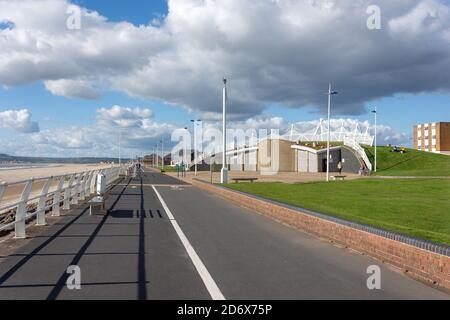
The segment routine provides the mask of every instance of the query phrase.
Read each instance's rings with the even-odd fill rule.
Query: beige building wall
[[[419,149],[418,136],[418,126],[414,126],[414,147],[417,151]]]
[[[414,127],[414,145],[415,149],[428,152],[450,152],[450,122],[441,122],[439,123],[431,123],[418,125]]]
[[[260,142],[259,146],[258,159],[258,170],[264,170],[270,172],[278,171],[279,172],[295,172],[296,168],[295,161],[296,159],[295,154],[295,150],[292,149],[293,142],[285,140],[271,140],[267,139]]]
[[[438,141],[439,151],[443,151],[450,152],[450,123],[448,122],[441,122],[443,123],[439,123],[438,129],[439,127]]]

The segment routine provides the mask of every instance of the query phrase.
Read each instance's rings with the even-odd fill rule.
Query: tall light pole
[[[119,168],[121,165],[121,144],[122,140],[121,142],[122,138],[122,128],[119,128]]]
[[[197,142],[197,125],[202,121],[200,120],[191,120],[194,126],[194,160],[195,172],[195,176],[197,176],[198,170],[197,163],[198,159]]]
[[[159,144],[157,141],[156,148],[156,168],[159,168]]]
[[[164,141],[162,140],[160,141],[161,145],[161,159],[162,157],[161,161],[162,159],[161,166],[162,164],[161,169],[162,170],[164,170]]]
[[[227,144],[226,137],[227,133],[226,128],[226,116],[227,94],[227,79],[224,78],[223,81],[224,85],[223,90],[223,153],[221,176],[221,183],[223,184],[227,184],[228,182],[228,174],[227,161],[226,154]]]
[[[184,143],[183,154],[184,171],[185,173],[187,170],[188,163],[187,152],[187,143]],[[188,134],[188,127],[183,128],[187,131]],[[190,163],[190,160],[189,161]]]
[[[331,97],[332,95],[336,95],[339,93],[335,91],[332,91],[332,86],[330,83],[329,87],[328,96],[328,126],[327,145],[327,172],[326,181],[329,182],[330,180],[330,148],[331,130]]]
[[[375,109],[371,112],[374,113],[375,121],[375,147],[374,164],[374,171],[376,174],[377,170],[377,107],[375,107]]]

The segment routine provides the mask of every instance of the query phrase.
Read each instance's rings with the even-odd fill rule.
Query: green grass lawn
[[[450,180],[438,179],[393,180],[364,179],[342,182],[296,184],[266,183],[230,184],[226,187],[254,194],[286,203],[369,225],[436,242],[450,245]]]
[[[442,155],[419,151],[411,149],[407,149],[407,153],[403,154],[390,152],[391,148],[387,147],[377,147],[378,171],[375,175],[390,176],[450,176],[450,156]],[[365,149],[370,161],[374,163],[374,147],[366,147]]]
[[[176,171],[180,170],[182,169],[177,169],[177,167],[168,166],[164,166],[164,170],[162,171],[167,172],[178,172]]]

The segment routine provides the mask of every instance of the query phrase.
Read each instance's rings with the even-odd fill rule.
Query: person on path
[[[338,172],[339,170],[339,175],[343,174],[342,173],[343,167],[342,162],[339,162],[337,166]]]

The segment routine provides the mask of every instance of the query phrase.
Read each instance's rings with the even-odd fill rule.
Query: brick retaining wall
[[[416,279],[450,290],[450,256],[433,252],[405,243],[401,242],[335,222],[314,216],[301,210],[288,207],[218,186],[203,181],[195,180],[191,183],[195,186],[213,193],[219,196],[232,201],[244,207],[317,236],[334,242],[360,252],[401,269]]]

